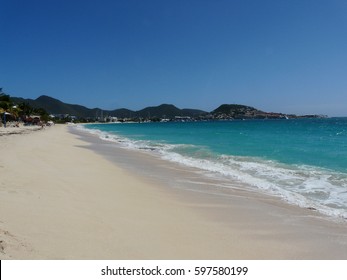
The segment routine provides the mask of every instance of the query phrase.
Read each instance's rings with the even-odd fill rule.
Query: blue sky
[[[92,108],[114,109],[124,107],[135,110],[164,103],[174,104],[180,108],[197,108],[210,111],[223,103],[233,103],[249,105],[267,111],[302,114],[317,113],[332,116],[347,116],[347,1],[343,0],[267,0],[64,0],[0,0],[0,86],[9,95],[35,99],[43,93],[68,103],[79,104]]]

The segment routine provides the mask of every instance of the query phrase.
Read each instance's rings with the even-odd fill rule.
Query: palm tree
[[[2,91],[2,89],[0,89],[0,108],[5,111],[9,108],[10,104],[10,99],[9,95],[4,94]]]
[[[15,106],[11,100],[9,95],[5,94],[2,90],[2,88],[0,88],[0,114],[2,114],[7,113],[11,115],[11,117],[15,119],[15,120],[18,119],[19,115],[19,114],[21,110],[19,106]]]
[[[22,113],[22,115],[28,116],[32,115],[34,110],[28,103],[24,102],[23,102],[18,105],[18,106]]]
[[[8,111],[15,119],[18,119],[19,115],[21,111],[21,109],[17,106],[11,106]]]

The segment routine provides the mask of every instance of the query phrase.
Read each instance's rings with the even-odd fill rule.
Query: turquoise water
[[[167,160],[202,169],[209,176],[213,176],[240,182],[252,188],[279,196],[291,203],[306,207],[312,207],[328,215],[347,218],[347,118],[330,118],[328,119],[268,120],[227,121],[223,122],[188,122],[102,124],[84,125],[87,129],[91,130],[105,140],[116,142],[127,148],[145,150]]]

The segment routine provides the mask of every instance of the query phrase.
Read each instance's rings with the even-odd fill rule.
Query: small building
[[[24,123],[27,125],[38,125],[41,121],[41,117],[37,115],[31,115],[29,116],[24,119]]]

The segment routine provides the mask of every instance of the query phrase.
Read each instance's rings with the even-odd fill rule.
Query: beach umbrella
[[[2,126],[2,123],[1,118],[2,120],[1,116],[4,112],[4,109],[0,108],[0,126]]]
[[[5,111],[3,114],[4,116],[4,126],[6,129],[6,115],[11,115],[11,114]]]

